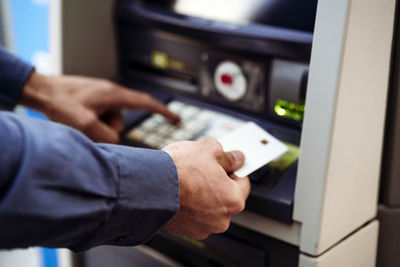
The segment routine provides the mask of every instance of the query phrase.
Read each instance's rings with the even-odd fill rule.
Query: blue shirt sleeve
[[[179,180],[173,160],[163,151],[93,143],[82,134],[74,129],[55,123],[17,116],[9,112],[0,112],[0,230],[0,248],[24,247],[37,245],[49,247],[66,247],[78,252],[101,244],[125,245],[136,245],[144,242],[153,236],[179,209]]]
[[[0,46],[0,109],[5,110],[10,110],[14,108],[19,99],[22,92],[23,87],[30,75],[33,69],[32,66],[24,62],[7,52]]]

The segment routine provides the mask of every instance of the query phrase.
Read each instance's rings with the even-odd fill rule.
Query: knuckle
[[[237,200],[234,207],[234,214],[237,214],[241,212],[245,209],[245,201],[239,200]]]
[[[223,221],[216,230],[215,233],[221,233],[226,232],[229,228],[230,224],[230,221],[231,220],[227,219]]]
[[[150,94],[146,93],[141,93],[141,96],[144,101],[152,101],[154,100],[152,96]]]
[[[118,87],[115,83],[108,80],[100,80],[102,86],[101,87],[105,94],[106,93],[113,93],[116,89],[117,91]]]
[[[213,146],[214,146],[218,143],[219,143],[216,139],[210,138],[205,138],[207,139],[203,139],[202,141],[207,144]]]
[[[245,201],[240,201],[238,207],[238,213],[242,212],[245,208]]]
[[[214,151],[215,154],[219,156],[223,154],[223,149],[221,143],[219,142],[215,139],[211,138],[208,138],[203,140],[203,142]]]
[[[109,142],[113,144],[115,144],[119,143],[120,139],[118,135],[119,134],[115,134],[109,137]]]
[[[94,126],[95,122],[96,122],[97,118],[93,113],[88,113],[85,115],[80,117],[79,123],[79,127],[84,130],[86,130]]]
[[[233,216],[241,212],[245,209],[245,200],[241,197],[239,193],[237,194],[233,194],[233,197],[231,207],[229,211],[229,215]]]
[[[209,235],[209,233],[197,233],[192,236],[192,237],[198,240],[202,240],[206,239]]]
[[[115,90],[119,88],[119,87],[120,86],[115,83],[111,81],[107,80],[103,80],[104,83],[106,88],[107,88],[112,91]]]

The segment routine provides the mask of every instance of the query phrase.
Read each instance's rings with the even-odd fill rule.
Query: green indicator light
[[[276,114],[280,116],[284,116],[286,112],[287,111],[279,106],[278,105],[275,109]]]
[[[281,117],[283,117],[297,121],[301,121],[303,119],[305,106],[302,104],[297,104],[283,100],[279,99],[275,102],[274,110],[277,115]]]
[[[301,120],[301,116],[300,115],[295,113],[295,114],[292,115],[292,118],[295,120],[300,121]]]
[[[153,51],[151,55],[151,63],[156,67],[164,69],[168,67],[169,65],[169,59],[167,54],[163,52],[159,51]]]

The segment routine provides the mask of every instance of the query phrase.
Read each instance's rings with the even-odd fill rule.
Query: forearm
[[[52,247],[67,247],[76,250],[83,250],[100,244],[133,245],[143,242],[151,236],[175,214],[179,205],[179,191],[177,173],[171,158],[164,152],[160,151],[136,149],[112,145],[94,144],[77,131],[60,125],[29,119],[24,119],[2,112],[0,116],[0,168],[3,172],[0,176],[0,227],[7,230],[0,233],[0,248],[23,247],[37,245]]]

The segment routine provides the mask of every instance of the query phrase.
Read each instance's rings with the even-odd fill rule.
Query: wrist
[[[46,111],[50,109],[52,94],[52,90],[47,76],[38,73],[33,71],[24,86],[23,89],[20,101],[20,104],[39,111],[46,113]]]

